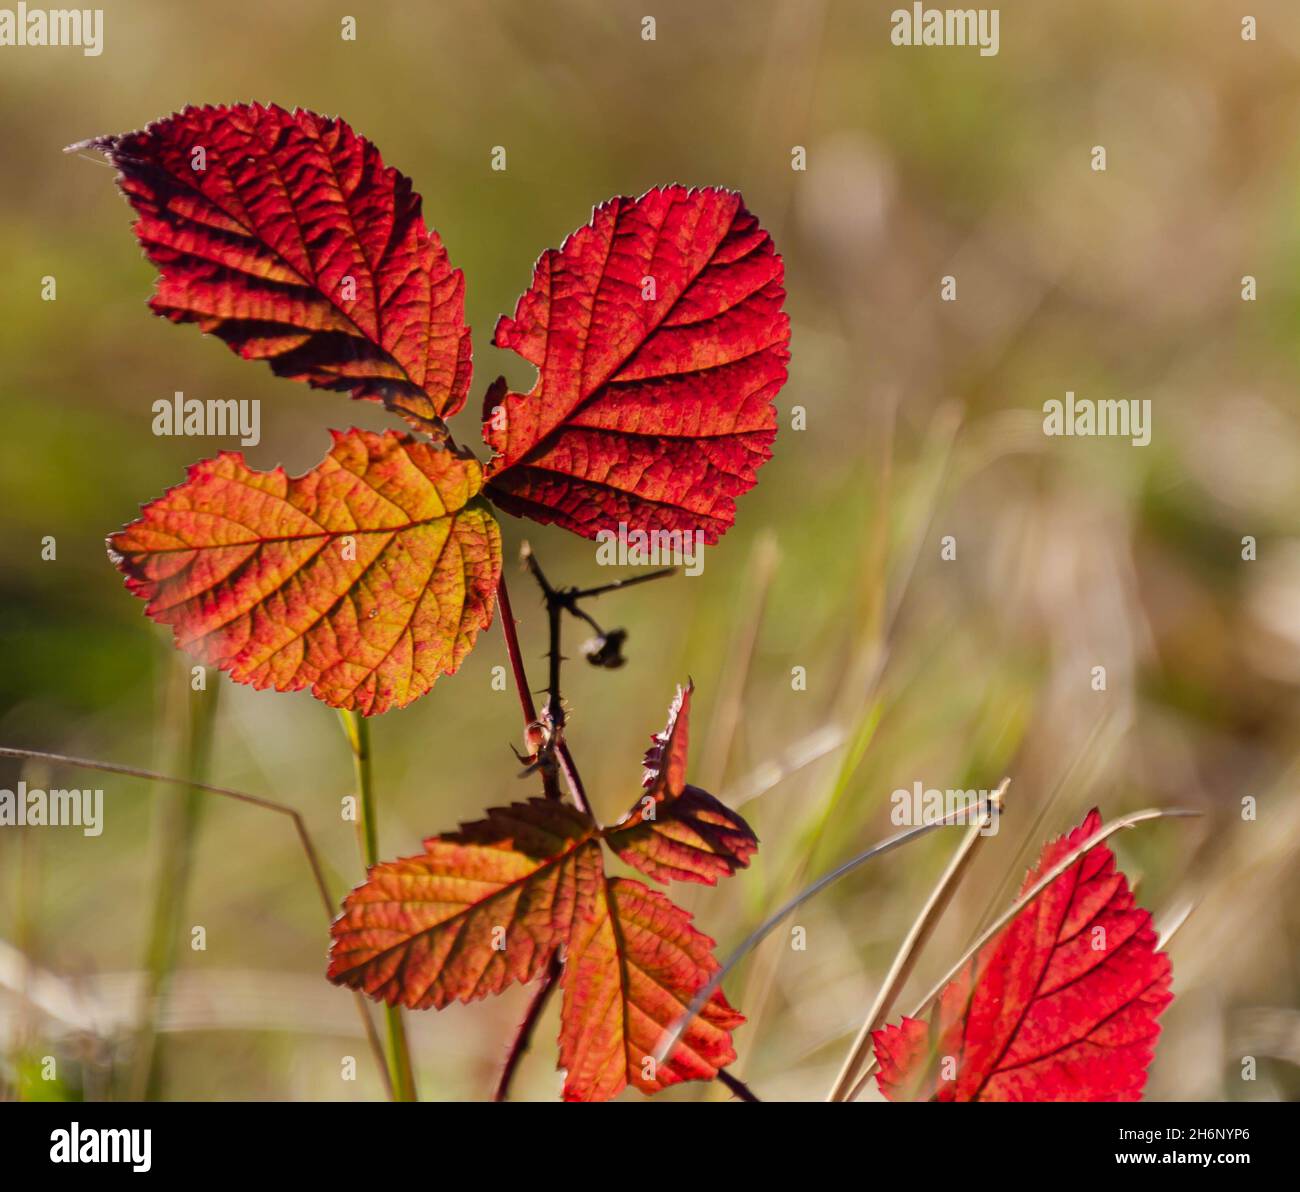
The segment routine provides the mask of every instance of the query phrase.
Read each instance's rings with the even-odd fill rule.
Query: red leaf
[[[620,828],[604,834],[589,816],[555,802],[540,799],[489,812],[486,819],[425,842],[425,854],[372,866],[364,883],[349,894],[333,927],[329,979],[392,1004],[441,1009],[454,1000],[467,1002],[538,977],[563,947],[560,1063],[566,1070],[566,1100],[606,1100],[631,1084],[647,1094],[690,1079],[710,1079],[735,1058],[730,1032],[745,1021],[717,990],[665,1060],[657,1065],[652,1058],[664,1035],[718,969],[711,940],[693,927],[689,913],[639,882],[606,877],[600,839],[620,836]],[[689,688],[679,693],[663,739],[667,757],[680,745],[683,758]],[[666,808],[686,796],[669,796]],[[678,769],[665,762],[663,774]]]
[[[464,826],[460,832],[426,840],[424,855],[372,866],[367,881],[349,894],[334,927],[328,979],[386,1001],[415,1009],[442,1008],[454,1000],[466,1002],[499,992],[512,981],[528,982],[540,974],[556,947],[568,938],[579,887],[590,889],[604,877],[601,853],[588,818],[559,803],[538,799],[489,812],[485,820]]]
[[[605,833],[609,844],[625,862],[657,881],[688,880],[713,885],[718,878],[746,867],[759,842],[746,821],[709,793],[685,783],[690,699],[694,685],[678,689],[664,732],[652,738],[654,743],[646,756],[645,794],[623,820]]]
[[[625,523],[630,529],[699,532],[711,544],[734,523],[734,499],[754,485],[757,468],[768,459],[777,428],[773,398],[787,377],[789,326],[784,310],[783,267],[768,235],[734,192],[673,186],[651,190],[638,199],[617,197],[597,208],[591,222],[538,260],[531,289],[520,298],[514,317],[499,320],[494,343],[515,351],[539,369],[537,382],[528,394],[508,393],[502,379],[489,390],[484,406],[485,440],[499,453],[488,465],[489,493],[505,510],[591,537]]]
[[[560,1064],[567,1071],[563,1097],[569,1101],[608,1100],[630,1083],[647,1094],[686,1080],[715,1078],[718,1070],[736,1059],[729,1032],[745,1022],[718,990],[688,1027],[670,1056],[657,1065],[652,1057],[664,1034],[719,967],[712,954],[713,941],[691,926],[691,916],[664,896],[635,881],[602,878],[575,921],[562,980],[564,993],[561,1015]]]
[[[246,358],[267,360],[277,374],[387,404],[424,429],[463,407],[471,373],[471,340],[463,318],[463,275],[450,267],[438,234],[427,229],[409,179],[384,165],[378,151],[341,120],[257,104],[186,109],[137,132],[99,138],[88,144],[105,152],[120,171],[119,184],[138,214],[135,231],[147,256],[161,271],[151,308],[175,322],[195,322]]]
[[[1132,1101],[1139,1100],[1159,1030],[1156,1019],[1170,1001],[1171,966],[1166,954],[1158,952],[1149,913],[1137,906],[1109,848],[1098,845],[1062,874],[976,955],[942,993],[928,1022],[907,1018],[874,1034],[880,1089],[890,1100],[990,1101]],[[1022,895],[1065,855],[1102,827],[1095,809],[1070,835],[1048,844],[1021,889]]]
[[[240,682],[285,691],[311,687],[314,695],[335,707],[374,713],[408,704],[431,687],[439,673],[454,672],[491,618],[500,563],[500,530],[480,496],[482,474],[477,462],[405,435],[333,431],[334,445],[323,463],[300,477],[250,470],[239,453],[226,453],[190,467],[188,480],[144,508],[142,517],[109,538],[110,552],[154,620],[173,627],[176,644]]]

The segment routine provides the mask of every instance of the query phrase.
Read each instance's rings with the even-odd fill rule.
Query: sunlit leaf
[[[188,108],[139,131],[92,140],[118,168],[121,188],[137,213],[136,236],[160,274],[150,305],[159,315],[212,332],[245,358],[267,360],[277,374],[387,404],[425,430],[463,406],[471,376],[471,340],[463,315],[464,280],[451,266],[437,233],[427,228],[409,179],[384,164],[376,148],[343,122],[305,111],[255,104]]]
[[[402,434],[335,431],[333,447],[321,464],[297,478],[249,469],[240,453],[226,453],[190,467],[188,479],[145,507],[140,518],[109,538],[110,550],[131,591],[146,601],[148,616],[173,628],[176,644],[240,682],[285,691],[306,688],[332,706],[374,713],[406,705],[429,689],[440,673],[453,673],[491,619],[501,561],[499,528],[479,494],[483,478],[477,462]]]
[[[735,498],[751,488],[776,436],[775,396],[787,377],[789,322],[784,312],[783,265],[769,237],[733,191],[672,186],[653,189],[637,199],[615,197],[597,208],[591,222],[538,260],[531,288],[520,298],[514,315],[498,322],[494,344],[514,351],[538,368],[537,384],[527,393],[512,393],[499,381],[484,402],[484,436],[497,454],[487,468],[491,498],[508,511],[594,538],[599,530],[698,531],[711,544],[734,522]]]
[[[1149,913],[1137,906],[1111,851],[1104,844],[1093,848],[1062,874],[971,959],[958,976],[944,988],[928,1021],[907,1018],[874,1034],[880,1089],[890,1100],[989,1101],[1134,1101],[1140,1098],[1159,1031],[1158,1016],[1171,1001],[1169,956],[1158,951]],[[1022,895],[1069,852],[1102,827],[1096,809],[1069,835],[1048,844],[1022,887]]]

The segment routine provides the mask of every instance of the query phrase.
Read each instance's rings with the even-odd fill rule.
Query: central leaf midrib
[[[611,379],[665,323],[716,256],[719,248],[734,227],[741,206],[739,202],[725,230],[710,250],[699,267],[687,280],[676,296],[653,326],[615,363],[608,369],[601,380],[592,385],[590,391],[577,402],[561,421],[511,463],[502,468],[498,475],[510,468],[526,464],[535,454],[541,452],[549,442],[569,425],[569,420],[594,401]],[[615,234],[611,233],[610,245],[593,293],[592,311],[594,316],[595,299],[603,282]],[[582,373],[585,369],[586,351],[592,326],[589,319],[580,363],[579,384],[583,383]],[[538,390],[543,383],[543,373],[539,370],[538,386],[532,394],[520,396],[542,396]],[[662,230],[662,224],[656,230],[656,250]],[[548,321],[547,333],[549,350],[550,326]],[[697,211],[696,228],[701,217]],[[619,216],[615,215],[615,231]]]
[[[465,919],[473,912],[486,906],[495,900],[525,886],[539,875],[549,871],[597,839],[594,827],[575,839],[563,850],[544,860],[530,872],[503,885],[483,898],[465,905],[458,911],[434,924],[411,933],[396,943],[378,952],[358,967],[364,969],[380,958],[400,949],[409,947],[414,941]],[[462,875],[438,873],[438,877],[457,877]],[[490,845],[476,846],[491,850]],[[403,906],[402,900],[392,900]],[[455,946],[447,952],[449,957]],[[466,878],[462,880],[482,880]]]
[[[376,534],[394,535],[424,527],[439,521],[456,518],[467,506],[450,513],[445,513],[391,527],[373,527],[333,530],[322,530],[308,533],[256,538],[244,541],[199,544],[155,549],[122,551],[123,554],[144,555],[150,557],[178,553],[214,550],[292,542],[304,542],[316,539],[330,539],[349,536]]]

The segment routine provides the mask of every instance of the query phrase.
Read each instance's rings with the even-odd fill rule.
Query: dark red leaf
[[[376,148],[343,122],[306,111],[254,104],[189,108],[136,132],[100,138],[88,144],[105,152],[120,171],[119,184],[138,214],[135,233],[160,274],[151,306],[157,313],[215,334],[245,358],[267,360],[277,374],[386,404],[426,430],[462,407],[471,378],[471,340],[463,316],[463,277],[451,268],[437,233],[427,229],[409,179],[384,164]]]

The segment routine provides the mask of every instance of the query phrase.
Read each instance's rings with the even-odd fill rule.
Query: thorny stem
[[[745,1083],[725,1069],[719,1069],[717,1079],[733,1093],[739,1100],[749,1102],[761,1102],[760,1098],[752,1092]]]
[[[561,621],[565,612],[583,621],[601,635],[605,632],[595,619],[579,606],[579,601],[593,598],[628,587],[676,574],[676,567],[666,567],[644,574],[585,589],[574,587],[556,588],[547,579],[529,545],[524,543],[520,550],[526,565],[541,589],[547,608],[549,636],[549,674],[547,711],[557,736],[561,741],[565,718],[560,689],[561,664],[564,660],[561,647]]]
[[[884,1025],[894,1002],[909,978],[921,951],[950,902],[981,842],[989,839],[986,830],[993,816],[1001,816],[1006,790],[1011,780],[1007,776],[990,797],[991,809],[972,823],[899,950],[827,1097],[827,1101],[843,1101],[856,1072],[872,1049],[873,1034]]]
[[[498,578],[497,595],[503,632],[524,721],[525,734],[539,722],[537,712],[523,662],[516,624],[512,610],[504,572]],[[554,769],[549,759],[539,759],[538,767],[542,776],[545,797],[557,802],[561,797]]]
[[[201,791],[287,816],[291,821],[310,868],[314,884],[319,894],[328,923],[332,924],[335,913],[335,904],[329,892],[320,860],[300,813],[290,806],[244,792],[186,778],[167,775],[155,771],[103,761],[40,751],[0,746],[0,757],[35,760],[135,778],[154,783]],[[358,992],[354,996],[365,1034],[388,1093],[392,1093],[390,1077],[383,1049],[363,996]]]
[[[493,1097],[493,1102],[505,1102],[508,1098],[509,1089],[517,1067],[528,1049],[536,1026],[560,977],[562,966],[558,954],[552,954],[547,970],[533,995],[513,1041]]]
[[[563,968],[558,955],[553,953],[540,985],[535,992],[513,1040],[493,1097],[494,1102],[506,1102],[515,1072],[531,1044],[533,1034]],[[525,670],[504,573],[498,579],[498,599],[507,648],[524,718],[526,731],[539,720]],[[557,753],[566,768],[566,777],[576,805],[590,815],[585,795],[562,741]],[[548,759],[539,759],[546,798],[558,800],[560,796],[554,770]],[[553,662],[554,691],[558,691],[558,662]],[[558,650],[553,641],[552,654],[557,656]]]
[[[526,542],[520,550],[529,570],[541,589],[546,605],[548,621],[548,656],[549,669],[547,714],[557,742],[562,739],[565,717],[560,688],[563,657],[561,649],[561,622],[563,607],[561,594],[548,581],[530,547]]]
[[[556,589],[547,579],[530,547],[525,542],[520,551],[529,570],[541,589],[547,608],[549,645],[548,654],[549,666],[548,703],[544,714],[549,721],[552,736],[548,747],[553,750],[576,806],[591,816],[590,804],[578,770],[563,734],[565,718],[561,688],[562,650],[562,615],[566,611],[587,621],[599,633],[603,632],[595,621],[578,608],[576,602],[582,593],[576,588]],[[599,594],[655,576],[643,576],[589,590],[587,594]],[[659,575],[672,573],[673,569],[669,568],[654,574]]]
[[[369,724],[365,717],[354,711],[340,710],[340,720],[352,751],[361,815],[360,825],[363,862],[367,871],[378,862],[378,836]],[[389,1063],[394,1102],[413,1102],[417,1100],[412,1064],[401,1007],[385,1004],[383,1008],[389,1043]]]
[[[575,803],[581,810],[591,816],[590,804],[583,784],[566,741],[561,740],[557,747],[557,754],[561,768]]]
[[[561,670],[564,659],[561,643],[562,631],[561,626],[562,608],[548,596],[547,605],[549,647],[548,652],[548,698],[546,712],[555,735],[557,747],[562,740],[566,717],[561,692]]]
[[[548,704],[543,713],[552,734],[546,748],[553,751],[576,806],[588,816],[592,815],[587,794],[563,732],[565,720],[561,691],[562,645],[561,640],[562,618],[565,611],[589,624],[598,634],[605,632],[577,602],[676,573],[672,566],[589,589],[553,587],[527,543],[521,547],[521,556],[541,590],[547,608],[549,645]],[[553,955],[511,1045],[493,1100],[505,1102],[516,1069],[530,1045],[534,1031],[563,969],[557,953]],[[507,645],[526,723],[531,725],[537,719],[521,654],[503,574],[497,585]],[[721,1068],[717,1077],[739,1100],[756,1102],[760,1100],[742,1081]]]

